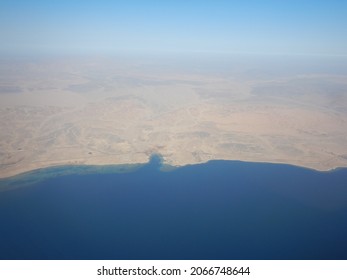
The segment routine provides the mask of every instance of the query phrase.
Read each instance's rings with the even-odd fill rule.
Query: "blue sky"
[[[124,51],[155,52],[189,52],[303,54],[347,55],[347,1],[341,0],[309,1],[283,0],[274,1],[248,0],[213,0],[209,1],[179,0],[123,0],[98,0],[92,1],[54,0],[32,1],[0,0],[0,50],[18,52],[89,52],[104,53]]]

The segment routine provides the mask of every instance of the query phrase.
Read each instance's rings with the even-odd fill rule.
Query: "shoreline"
[[[308,166],[284,162],[248,160],[235,159],[215,158],[199,162],[190,162],[183,164],[170,164],[164,157],[159,154],[154,154],[149,157],[147,161],[141,162],[119,163],[108,163],[110,162],[102,163],[103,162],[95,163],[75,163],[71,164],[71,161],[62,162],[49,165],[45,164],[39,165],[36,164],[37,167],[31,169],[23,167],[19,169],[10,171],[0,175],[0,188],[2,188],[1,183],[8,181],[17,181],[26,180],[26,178],[37,176],[41,178],[40,175],[45,174],[45,177],[54,177],[64,175],[96,173],[120,173],[131,172],[151,163],[153,157],[159,157],[160,162],[159,167],[160,171],[166,172],[187,166],[205,164],[214,161],[228,161],[248,163],[273,164],[276,165],[286,165],[310,170],[316,172],[333,172],[342,169],[347,168],[347,166],[338,166],[325,169],[319,169]]]

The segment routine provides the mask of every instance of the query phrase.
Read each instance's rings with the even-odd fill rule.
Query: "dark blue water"
[[[159,160],[155,158],[147,165],[131,173],[75,175],[59,176],[26,187],[0,192],[0,259],[7,259],[347,259],[347,169],[342,169],[332,172],[321,172],[285,165],[223,161],[213,161],[205,164],[188,166],[168,172],[159,171]]]

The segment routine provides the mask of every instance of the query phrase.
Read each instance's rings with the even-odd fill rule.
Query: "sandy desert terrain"
[[[318,170],[326,170],[347,166],[347,70],[336,63],[329,68],[323,61],[319,66],[281,61],[267,64],[262,61],[243,63],[239,61],[218,59],[211,61],[202,61],[198,58],[164,61],[159,58],[154,59],[90,58],[69,58],[1,59],[0,68],[0,179],[35,169],[59,165],[92,165],[138,163],[145,163],[153,152],[160,154],[166,163],[175,166],[205,162],[214,159],[222,159],[293,164]]]

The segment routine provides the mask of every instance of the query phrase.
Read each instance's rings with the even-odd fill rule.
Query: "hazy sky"
[[[148,51],[181,51],[266,53],[347,55],[347,0],[278,0],[274,1],[254,0],[212,0],[208,1],[200,0],[137,0],[108,0],[83,1],[63,0],[22,1],[12,0],[0,0],[0,50],[7,52],[87,52]]]

